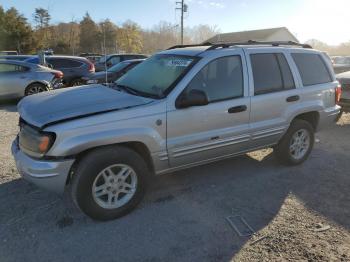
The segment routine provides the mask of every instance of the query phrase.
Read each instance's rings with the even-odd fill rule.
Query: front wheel
[[[288,130],[275,148],[275,154],[278,160],[282,163],[288,165],[297,165],[303,163],[308,157],[313,147],[314,143],[314,130],[310,123],[304,120],[296,119],[291,124]]]
[[[120,146],[116,147],[110,147],[93,151],[84,157],[79,163],[73,178],[72,187],[72,197],[77,206],[86,214],[92,218],[98,220],[111,220],[122,216],[133,210],[142,199],[145,192],[146,180],[149,171],[145,162],[141,156],[129,148]]]

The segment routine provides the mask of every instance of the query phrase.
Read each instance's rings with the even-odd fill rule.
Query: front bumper
[[[33,159],[26,155],[19,149],[17,139],[12,143],[12,154],[14,157],[18,171],[23,178],[39,187],[46,189],[46,190],[60,194],[62,194],[64,191],[67,179],[72,165],[74,161],[73,159],[55,161],[43,160],[39,160]]]

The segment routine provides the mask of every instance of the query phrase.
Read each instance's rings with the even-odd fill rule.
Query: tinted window
[[[70,59],[54,58],[46,58],[46,61],[50,64],[55,68],[72,68],[79,67],[83,64],[81,62]]]
[[[11,64],[0,64],[0,73],[4,73],[7,72],[5,73],[14,72],[23,72],[28,70],[28,68],[22,66]]]
[[[251,60],[254,82],[254,95],[262,94],[294,88],[295,87],[293,77],[290,70],[289,66],[283,54],[279,54],[255,54],[251,55]]]
[[[108,63],[111,63],[113,65],[118,64],[121,60],[119,56],[114,56],[116,57],[112,57],[112,58],[108,60]]]
[[[192,80],[186,90],[188,92],[193,89],[203,90],[208,95],[209,102],[213,102],[232,98],[241,97],[243,96],[243,80],[242,65],[240,56],[231,56],[217,59],[213,61],[208,64],[202,69],[197,74]]]
[[[304,86],[319,84],[323,83],[332,82],[331,76],[322,57],[318,54],[297,53],[293,53],[292,56],[296,64],[300,74]]]

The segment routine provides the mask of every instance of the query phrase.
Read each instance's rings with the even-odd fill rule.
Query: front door
[[[204,106],[195,106],[181,109],[177,108],[168,111],[167,116],[167,146],[171,167],[176,167],[193,164],[235,154],[245,149],[249,144],[249,123],[250,101],[247,88],[245,59],[242,54],[238,54],[216,58],[212,60],[202,67],[182,92],[189,94],[190,90],[201,90],[205,92],[208,98],[209,104]]]

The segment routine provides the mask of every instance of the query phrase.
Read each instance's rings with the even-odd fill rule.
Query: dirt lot
[[[300,166],[289,168],[279,165],[275,160],[270,150],[262,150],[243,156],[157,178],[152,185],[142,204],[131,214],[118,220],[105,223],[95,222],[83,215],[70,202],[67,194],[61,198],[43,191],[21,179],[17,172],[10,153],[10,145],[17,132],[17,113],[14,105],[2,105],[0,111],[0,261],[184,261],[293,261],[297,260],[314,261],[350,261],[350,118],[350,114],[344,115],[340,121],[330,129],[318,133],[314,150],[309,160]],[[227,221],[227,216],[242,216],[257,233],[250,237],[239,237]],[[243,231],[244,226],[236,221],[236,225]]]

